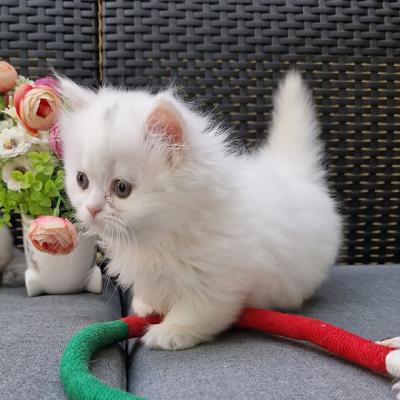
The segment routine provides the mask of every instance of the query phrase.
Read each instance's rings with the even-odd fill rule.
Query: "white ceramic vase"
[[[43,294],[68,294],[86,291],[94,293],[102,293],[102,278],[100,268],[95,264],[96,258],[96,242],[94,238],[90,237],[79,237],[77,246],[72,252],[67,255],[53,255],[42,252],[35,248],[27,235],[32,219],[23,215],[22,219],[24,248],[27,265],[27,269],[25,273],[25,283],[28,296],[35,296]]]

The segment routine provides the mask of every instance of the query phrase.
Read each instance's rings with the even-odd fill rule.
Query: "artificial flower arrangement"
[[[95,241],[88,238],[84,239],[79,249],[77,230],[68,218],[72,211],[64,194],[64,171],[62,161],[62,146],[58,136],[57,117],[62,104],[57,87],[57,80],[49,76],[33,81],[19,75],[13,66],[4,61],[0,61],[0,225],[10,225],[11,214],[22,214],[25,251],[28,267],[25,277],[28,294],[33,295],[44,293],[65,293],[86,290],[97,292],[101,291],[101,273],[97,266],[93,266],[93,254],[95,254]],[[61,258],[74,252],[77,259],[73,262],[65,260],[65,267],[63,272]],[[59,256],[56,270],[54,266],[54,256]],[[77,270],[74,277],[71,270],[71,264]]]
[[[0,171],[1,175],[0,186],[0,224],[10,224],[10,213],[17,213],[34,218],[41,215],[50,215],[59,216],[61,207],[68,212],[68,207],[62,195],[62,191],[64,187],[64,175],[61,159],[61,147],[57,135],[58,129],[55,123],[57,115],[61,102],[56,87],[57,83],[55,79],[48,77],[33,81],[18,75],[15,69],[8,63],[0,60]]]

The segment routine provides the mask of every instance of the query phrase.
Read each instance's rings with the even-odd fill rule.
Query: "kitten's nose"
[[[95,218],[98,213],[102,210],[102,208],[94,206],[92,207],[88,206],[86,207],[88,211],[92,217],[93,218]]]

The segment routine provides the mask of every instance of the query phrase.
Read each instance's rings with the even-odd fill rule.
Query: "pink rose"
[[[50,147],[53,152],[57,157],[61,159],[63,156],[63,151],[62,144],[61,140],[59,136],[59,129],[60,131],[58,124],[55,124],[51,129],[49,134],[48,141]]]
[[[12,89],[15,86],[17,78],[18,78],[18,74],[14,67],[8,63],[4,61],[0,61],[0,93],[5,93]]]
[[[28,236],[35,248],[43,252],[54,255],[66,255],[73,251],[77,244],[78,236],[75,226],[67,219],[51,216],[42,216],[35,219],[31,224],[28,232]]]
[[[58,81],[54,78],[50,76],[46,76],[35,81],[35,86],[46,86],[56,91],[58,90]]]
[[[23,84],[15,91],[14,98],[14,103],[19,120],[26,130],[33,136],[37,136],[38,131],[47,130],[51,128],[55,121],[60,104],[60,100],[56,92],[51,88],[47,86],[33,86],[29,84]]]

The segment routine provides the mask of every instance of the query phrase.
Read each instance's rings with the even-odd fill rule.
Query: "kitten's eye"
[[[80,187],[85,190],[86,189],[87,189],[89,185],[89,181],[88,178],[86,174],[82,172],[78,172],[77,175],[77,182]]]
[[[132,184],[124,180],[122,180],[118,179],[113,182],[112,189],[116,196],[120,198],[125,198],[129,196],[132,190]]]

